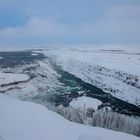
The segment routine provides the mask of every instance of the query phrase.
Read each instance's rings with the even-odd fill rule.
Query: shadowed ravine
[[[63,71],[61,67],[55,64],[55,62],[50,61],[50,62],[55,70],[58,71],[56,72],[62,76],[59,79],[60,82],[63,83],[63,86],[62,86],[56,90],[56,93],[60,93],[58,94],[53,94],[48,96],[47,93],[42,95],[42,94],[37,95],[33,100],[36,100],[43,103],[44,101],[47,102],[43,99],[45,99],[54,104],[57,106],[58,105],[68,106],[72,99],[85,95],[85,96],[94,98],[98,99],[103,102],[103,106],[107,106],[111,107],[114,112],[117,112],[121,114],[132,115],[136,116],[140,116],[140,109],[136,106],[128,103],[119,99],[114,97],[108,93],[106,93],[102,90],[92,85],[85,82],[73,75],[65,71]],[[45,96],[46,94],[46,98]]]
[[[19,51],[15,52],[0,52],[0,56],[4,58],[0,60],[0,67],[3,68],[8,68],[8,67],[12,68],[24,65],[26,64],[26,65],[34,63],[34,62],[39,60],[40,61],[47,59],[48,62],[48,59],[50,63],[56,72],[62,76],[58,79],[62,85],[63,86],[59,86],[52,94],[47,91],[44,93],[41,92],[36,96],[31,99],[32,101],[40,103],[44,105],[48,102],[55,105],[55,106],[60,105],[68,106],[70,101],[74,98],[76,98],[84,95],[89,97],[96,98],[102,101],[103,102],[103,106],[107,106],[111,107],[114,112],[117,112],[123,114],[138,116],[140,116],[140,110],[137,106],[133,105],[114,97],[113,96],[94,86],[85,82],[73,75],[65,71],[59,66],[51,59],[47,58],[44,54],[40,53],[36,53],[39,54],[34,56],[30,54],[34,53],[31,51]],[[28,70],[29,71],[36,69],[36,67],[29,67]],[[32,75],[30,71],[30,73],[26,73],[30,76],[30,79]]]

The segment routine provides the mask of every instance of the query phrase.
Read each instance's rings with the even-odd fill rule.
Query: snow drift
[[[86,126],[74,123],[67,120],[57,114],[38,104],[26,102],[24,102],[9,96],[0,94],[0,138],[3,140],[84,140],[113,140],[118,139],[123,140],[121,139],[134,140],[139,140],[140,138],[127,134],[119,132],[115,132],[110,130],[107,130],[102,128]]]

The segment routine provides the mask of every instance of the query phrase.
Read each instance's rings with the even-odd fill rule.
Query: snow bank
[[[0,73],[0,86],[10,84],[17,82],[20,82],[29,80],[29,76],[28,76],[24,74],[19,74],[5,73]]]
[[[74,99],[70,102],[70,106],[76,109],[77,108],[83,108],[88,109],[86,108],[91,108],[95,110],[97,110],[99,105],[103,104],[102,103],[102,102],[96,99],[84,96]]]
[[[74,123],[69,121],[65,119],[59,115],[38,104],[26,102],[24,102],[9,96],[0,94],[0,138],[4,140],[81,140],[85,139],[90,140],[115,140],[120,139],[120,140],[124,139],[131,140],[140,140],[138,137],[123,133],[109,130],[101,128],[95,127],[86,126],[79,124]]]

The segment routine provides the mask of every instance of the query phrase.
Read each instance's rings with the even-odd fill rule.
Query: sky
[[[140,0],[0,0],[0,46],[11,46],[30,45],[37,44],[35,45],[54,44],[110,44],[108,43],[140,44]]]

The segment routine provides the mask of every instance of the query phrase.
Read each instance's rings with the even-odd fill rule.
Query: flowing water
[[[133,105],[121,100],[114,97],[108,93],[106,93],[102,90],[96,87],[83,81],[75,76],[67,72],[62,70],[61,67],[58,66],[53,62],[49,60],[51,64],[57,73],[61,75],[62,76],[57,79],[60,81],[61,85],[57,87],[53,93],[51,92],[45,91],[47,92],[41,92],[36,96],[31,99],[32,101],[45,105],[49,103],[54,105],[57,106],[62,104],[64,106],[69,106],[69,104],[72,100],[73,99],[81,96],[85,96],[98,99],[103,102],[103,105],[99,107],[103,107],[107,106],[111,107],[114,112],[117,112],[123,114],[140,116],[140,108],[139,108],[134,105]],[[39,55],[30,55],[34,52],[30,51],[22,51],[18,52],[0,52],[0,56],[4,58],[2,59],[0,59],[0,67],[2,68],[15,67],[19,65],[29,64],[33,63],[37,60],[41,60],[48,59],[50,58],[46,58],[43,54],[39,53],[37,54]],[[33,69],[31,68],[30,68],[31,70]]]
[[[53,62],[51,62],[51,63],[53,67],[57,72],[57,73],[61,75],[61,76],[58,80],[61,82],[59,83],[64,83],[60,87],[56,89],[56,93],[44,94],[40,94],[33,98],[35,99],[32,100],[36,100],[43,103],[44,101],[45,103],[47,99],[50,103],[57,105],[55,106],[61,105],[65,106],[69,106],[69,104],[72,100],[73,99],[81,96],[85,96],[98,99],[99,100],[103,102],[101,108],[106,106],[111,107],[112,110],[119,113],[129,115],[140,116],[140,109],[136,106],[128,103],[119,99],[114,97],[108,93],[106,93],[101,89],[97,88],[97,87],[92,85],[85,82],[73,75],[65,71],[63,71],[61,67],[57,65]]]

